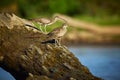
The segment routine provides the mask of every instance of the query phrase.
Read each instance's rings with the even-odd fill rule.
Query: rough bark
[[[46,40],[46,34],[43,34],[42,32],[31,27],[25,26],[25,24],[33,25],[32,24],[32,23],[24,19],[22,19],[13,14],[9,13],[0,13],[0,67],[1,67],[12,74],[16,80],[100,80],[102,79],[98,78],[91,74],[89,70],[79,62],[79,61],[64,45],[58,46],[57,46],[54,44],[49,44],[51,43],[46,44],[42,44],[43,41]]]

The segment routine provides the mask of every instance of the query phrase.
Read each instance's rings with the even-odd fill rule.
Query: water
[[[120,80],[120,68],[119,70],[120,66],[120,47],[103,47],[87,46],[81,46],[77,47],[69,47],[69,50],[74,53],[77,58],[79,58],[80,62],[84,65],[88,67],[91,73],[96,76],[100,77],[106,80]],[[0,80],[15,80],[9,73],[0,68]]]
[[[71,52],[72,51],[76,56],[77,57],[78,57],[82,64],[88,67],[91,73],[96,76],[100,77],[106,80],[120,80],[120,68],[119,70],[120,66],[120,47],[95,47],[87,46],[89,47],[84,46],[86,47],[71,47],[69,48]]]
[[[16,80],[11,76],[13,75],[11,75],[7,72],[1,68],[0,69],[0,80]]]

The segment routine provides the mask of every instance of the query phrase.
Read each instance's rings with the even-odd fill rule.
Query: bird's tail
[[[26,26],[39,30],[39,29],[34,26],[27,24],[24,25]]]
[[[42,43],[43,44],[50,43],[54,44],[52,43],[55,43],[55,39],[51,39],[53,40],[48,40],[40,43]]]

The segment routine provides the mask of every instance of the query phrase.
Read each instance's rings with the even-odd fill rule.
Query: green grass
[[[85,21],[97,24],[102,25],[120,25],[120,16],[116,15],[110,16],[94,16],[94,17],[86,15],[80,15],[82,16],[78,15],[80,16],[75,16],[75,18]]]
[[[61,26],[63,23],[58,21],[57,22],[53,24],[46,27],[47,32],[49,32],[53,30],[54,28],[61,27]],[[33,22],[34,26],[40,30],[40,26],[43,31],[44,31],[44,26],[41,26],[40,24]]]

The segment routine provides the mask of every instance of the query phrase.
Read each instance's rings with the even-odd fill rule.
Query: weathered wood
[[[79,61],[64,45],[58,46],[54,45],[54,43],[52,44],[48,43],[44,44],[40,43],[43,42],[46,38],[46,34],[43,34],[42,32],[30,27],[24,25],[27,24],[34,26],[30,22],[24,19],[22,19],[13,14],[5,13],[0,13],[0,67],[1,67],[12,74],[16,80],[102,80],[92,75],[86,67],[82,65]]]

